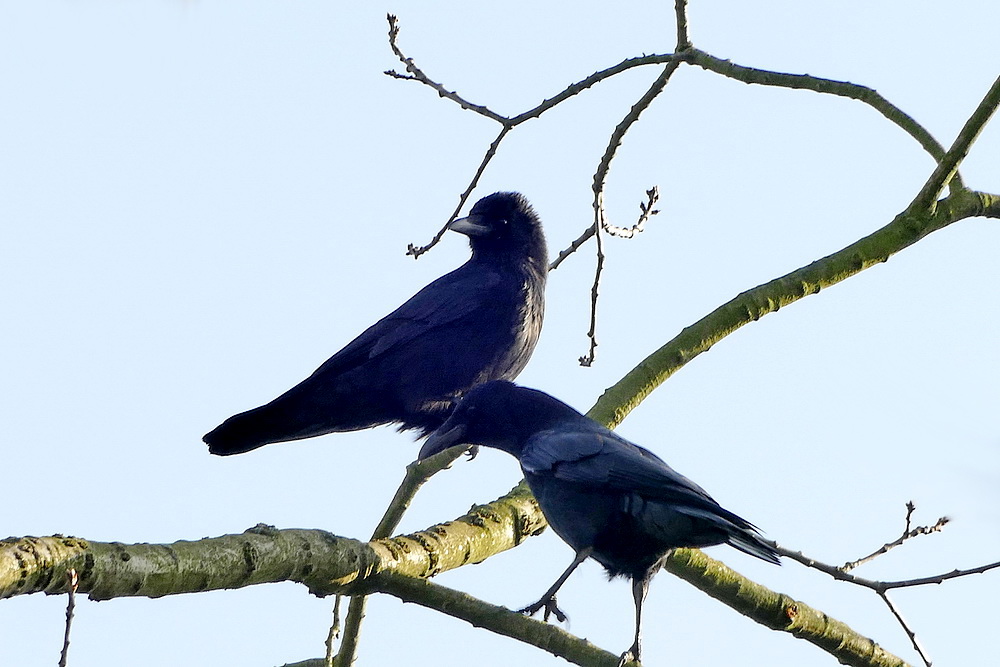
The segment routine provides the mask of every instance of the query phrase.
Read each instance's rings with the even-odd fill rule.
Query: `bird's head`
[[[496,380],[476,385],[462,397],[445,423],[429,436],[417,457],[422,460],[451,447],[461,445],[480,445],[502,450],[519,457],[526,441],[535,434],[567,421],[588,420],[570,406],[541,391],[520,386],[505,380]]]
[[[497,192],[481,199],[473,206],[468,216],[453,221],[449,226],[451,230],[459,232],[469,237],[474,256],[497,255],[519,258],[526,255],[537,263],[544,271],[547,261],[547,252],[540,220],[524,196],[514,192]]]

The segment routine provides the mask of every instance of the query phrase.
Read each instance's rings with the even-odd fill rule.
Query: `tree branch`
[[[372,534],[371,540],[386,538],[393,533],[418,490],[429,478],[447,467],[464,454],[457,448],[451,448],[422,461],[415,461],[407,465],[404,478],[382,519]],[[344,628],[343,638],[336,659],[330,664],[339,667],[350,667],[356,659],[360,627],[365,615],[367,596],[359,595],[351,598]]]
[[[998,77],[981,102],[962,128],[948,152],[940,159],[936,168],[911,204],[910,209],[929,209],[937,198],[942,188],[956,177],[958,166],[967,155],[968,151],[1000,104],[1000,77]]]
[[[813,91],[819,93],[845,97],[859,101],[870,106],[914,138],[937,162],[945,156],[945,149],[930,133],[913,118],[892,104],[873,89],[863,85],[800,74],[791,74],[753,68],[735,64],[728,60],[724,60],[692,47],[683,54],[684,59],[689,63],[745,83]],[[952,182],[954,193],[965,187],[957,173]]]
[[[79,590],[94,599],[134,596],[158,597],[169,594],[235,588],[266,582],[293,581],[306,585],[313,594],[323,596],[336,593],[354,595],[383,591],[393,594],[401,590],[432,589],[417,582],[406,588],[404,577],[422,579],[465,564],[480,562],[544,530],[545,520],[523,482],[501,499],[475,508],[462,518],[410,535],[364,543],[316,530],[279,530],[262,525],[241,534],[165,545],[102,543],[61,536],[0,541],[0,598],[36,592],[66,593],[65,570],[76,566],[81,572]],[[697,550],[676,550],[665,568],[762,624],[810,640],[846,664],[870,667],[904,664],[846,626],[810,608],[755,583]],[[508,627],[530,627],[527,637],[538,636],[537,622],[508,611],[512,619],[497,621]]]
[[[681,331],[676,337],[651,354],[618,382],[607,390],[588,415],[598,421],[613,427],[620,423],[643,399],[664,381],[694,358],[741,327],[781,308],[852,276],[872,266],[886,261],[893,255],[915,243],[929,234],[960,220],[977,216],[1000,217],[1000,196],[981,192],[961,191],[940,201],[935,212],[903,212],[884,227],[837,252],[781,277],[746,291]]]
[[[411,602],[449,615],[490,631],[537,647],[574,664],[590,667],[616,667],[619,657],[565,631],[555,625],[536,620],[501,606],[490,604],[467,594],[424,580],[395,576],[388,576],[382,579],[380,590],[407,602]],[[633,666],[638,664],[630,661],[628,665]]]
[[[859,634],[843,623],[812,607],[746,579],[720,562],[713,560],[700,551],[692,549],[677,549],[664,564],[665,569],[755,621],[774,630],[783,631],[810,642],[832,655],[843,664],[857,666],[902,667],[908,663],[886,651],[872,640]]]

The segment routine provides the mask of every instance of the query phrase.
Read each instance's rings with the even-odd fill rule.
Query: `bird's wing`
[[[466,265],[439,278],[426,286],[394,311],[371,326],[318,368],[315,374],[327,373],[359,364],[435,330],[456,323],[492,306],[492,295],[503,280],[498,272],[483,270],[472,270]]]
[[[572,430],[554,429],[539,432],[529,439],[522,452],[521,463],[526,472],[554,475],[558,479],[609,491],[638,494],[649,500],[661,500],[711,511],[718,507],[717,503],[699,486],[671,468],[653,453],[630,442],[608,429],[584,427]]]

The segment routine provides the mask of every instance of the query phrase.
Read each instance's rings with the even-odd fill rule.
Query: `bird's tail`
[[[219,456],[228,456],[232,454],[242,454],[271,443],[308,437],[313,434],[296,429],[294,416],[272,403],[232,416],[202,438],[208,446],[208,451]]]
[[[779,554],[774,548],[751,528],[730,535],[728,543],[735,548],[748,554],[774,564],[780,565]]]
[[[203,437],[203,441],[208,444],[210,453],[223,456],[245,453],[270,443],[283,439],[275,431],[274,419],[267,406],[263,406],[231,417]]]

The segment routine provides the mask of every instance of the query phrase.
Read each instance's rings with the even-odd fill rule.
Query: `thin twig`
[[[636,223],[632,226],[627,228],[614,226],[609,223],[605,223],[603,227],[606,231],[614,236],[621,238],[629,239],[633,238],[644,230],[645,224],[651,216],[659,214],[659,210],[653,208],[659,197],[658,187],[656,186],[646,191],[647,198],[646,202],[640,202],[640,215]]]
[[[555,260],[548,267],[549,271],[555,270],[562,262],[565,258],[577,251],[586,241],[593,237],[598,225],[592,224],[575,240],[565,249],[559,252]]]
[[[417,67],[411,58],[405,56],[398,46],[397,39],[399,32],[399,25],[396,15],[387,14],[387,20],[389,24],[389,44],[394,53],[403,64],[410,76],[401,75],[393,70],[389,70],[384,73],[395,78],[416,80],[435,89],[440,96],[451,100],[457,103],[464,109],[468,109],[499,122],[504,123],[507,119],[503,116],[497,114],[484,106],[471,103],[452,91],[448,91],[444,86],[431,80],[424,72]]]
[[[367,596],[352,596],[350,600],[347,615],[345,620],[343,638],[337,656],[330,662],[330,667],[349,667],[356,661],[361,625],[364,619],[367,602]]]
[[[890,581],[879,581],[857,576],[844,571],[837,566],[831,565],[807,556],[800,551],[793,551],[774,542],[769,542],[780,554],[813,569],[823,572],[835,579],[867,588],[880,593],[888,590],[932,584],[939,584],[951,579],[977,574],[981,574],[993,569],[1000,568],[1000,562],[996,562],[963,570],[956,569],[950,572],[913,579]]]
[[[587,367],[591,366],[594,360],[597,343],[596,338],[596,312],[600,278],[603,268],[604,256],[599,227],[607,230],[608,224],[604,204],[604,190],[610,165],[622,142],[624,136],[642,113],[662,91],[672,75],[679,66],[679,61],[671,60],[641,98],[633,105],[628,113],[612,132],[609,143],[594,175],[593,183],[595,218],[594,223],[597,241],[595,279],[591,292],[591,310],[590,319],[591,325],[587,335],[590,340],[588,355],[579,358],[580,365]],[[683,3],[678,0],[679,5]]]
[[[493,159],[502,140],[511,129],[510,125],[504,125],[497,137],[491,144],[467,188],[460,196],[458,205],[449,219],[428,244],[418,247],[410,242],[406,254],[411,255],[416,259],[436,245],[456,218],[477,185],[489,162]]]
[[[533,108],[510,117],[494,112],[486,106],[472,103],[434,81],[415,65],[412,58],[405,56],[399,47],[397,41],[399,26],[397,17],[391,14],[387,16],[390,26],[389,32],[390,47],[406,68],[408,74],[404,75],[389,69],[384,74],[394,78],[422,83],[436,90],[440,96],[459,104],[463,109],[467,109],[512,128],[528,120],[538,117],[546,111],[602,81],[630,69],[649,65],[666,63],[673,58],[673,54],[651,54],[638,57],[628,58],[617,64],[594,73],[577,82],[571,84],[551,98],[547,98]]]
[[[901,612],[892,601],[887,592],[882,592],[878,594],[888,607],[890,611],[899,623],[909,638],[914,649],[918,652],[926,667],[932,667],[932,662],[927,652],[913,630],[903,616]]]
[[[75,597],[79,583],[79,578],[77,570],[73,567],[66,571],[67,582],[69,587],[68,594],[64,639],[59,661],[59,667],[66,667],[67,663],[72,621],[74,616],[75,604]]]
[[[325,667],[334,667],[335,653],[334,649],[337,637],[338,639],[341,631],[340,624],[340,607],[343,596],[340,594],[336,594],[333,609],[333,619],[326,641],[326,652],[324,661]]]
[[[856,560],[848,562],[839,567],[842,571],[847,572],[884,554],[908,540],[919,536],[939,532],[951,520],[946,516],[939,518],[935,524],[930,526],[922,526],[911,529],[911,519],[916,507],[912,501],[908,501],[906,505],[907,510],[904,529],[901,535],[895,540],[885,544],[872,553]]]
[[[602,229],[604,225],[603,214],[603,193],[598,193],[594,205],[594,214],[595,218],[594,225],[596,241],[596,263],[594,280],[592,285],[591,292],[590,326],[587,334],[589,341],[589,347],[587,355],[578,359],[580,365],[584,367],[590,367],[595,359],[597,343],[596,336],[597,307],[601,274],[602,274],[605,256],[603,252]]]

